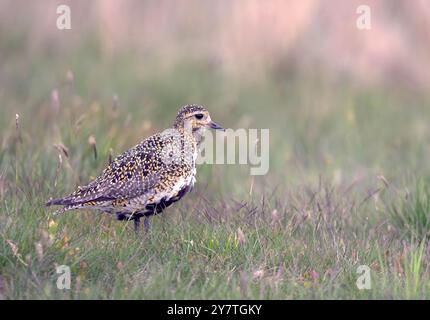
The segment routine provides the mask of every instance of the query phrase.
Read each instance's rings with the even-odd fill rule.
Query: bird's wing
[[[119,199],[128,199],[143,195],[151,191],[154,186],[160,181],[163,164],[160,155],[156,152],[151,152],[150,148],[146,148],[157,138],[151,137],[140,144],[120,155],[106,167],[100,176],[86,186],[80,187],[73,193],[66,197],[49,201],[46,205],[70,205]]]

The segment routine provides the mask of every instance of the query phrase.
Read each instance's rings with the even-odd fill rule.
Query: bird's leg
[[[147,215],[144,219],[144,226],[145,234],[148,234],[150,230],[150,217],[148,216]]]
[[[134,221],[134,228],[136,235],[139,235],[140,225],[140,218],[136,218],[132,221]]]

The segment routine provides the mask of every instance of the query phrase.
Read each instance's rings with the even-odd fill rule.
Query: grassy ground
[[[410,94],[397,88],[363,87],[347,80],[340,82],[318,72],[307,74],[279,69],[260,75],[228,75],[199,60],[178,59],[167,66],[149,56],[143,69],[141,57],[131,54],[100,58],[97,46],[80,48],[60,56],[56,52],[30,56],[9,44],[11,49],[4,54],[0,89],[0,297],[8,299],[167,298],[252,298],[275,299],[304,298],[430,298],[429,266],[430,196],[427,188],[430,175],[428,142],[430,137],[428,97],[418,93]],[[170,125],[179,106],[188,103],[202,103],[209,109],[215,121],[229,128],[270,128],[270,169],[268,175],[251,177],[247,165],[203,165],[199,167],[195,190],[182,201],[152,220],[152,234],[136,239],[131,225],[94,212],[78,211],[54,218],[43,205],[47,199],[67,193],[99,173],[111,154],[116,155],[149,135]],[[72,272],[72,290],[57,290],[57,265],[69,265]],[[358,290],[356,285],[358,265],[368,265],[371,269],[371,290]],[[59,103],[49,97],[55,87],[59,93]],[[88,139],[94,136],[97,158]],[[70,68],[74,79],[65,73]],[[119,102],[112,101],[116,93]],[[18,126],[14,114],[19,114]]]

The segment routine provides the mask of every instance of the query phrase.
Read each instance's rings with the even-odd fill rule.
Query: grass
[[[303,299],[430,298],[429,259],[429,193],[428,140],[430,136],[428,97],[411,95],[399,89],[375,87],[365,88],[348,81],[343,83],[313,74],[275,75],[269,74],[253,79],[213,71],[204,61],[182,60],[166,67],[156,60],[147,63],[143,73],[140,57],[122,53],[110,58],[98,59],[97,48],[83,46],[61,56],[34,55],[32,61],[20,60],[21,50],[9,55],[9,64],[3,68],[0,129],[0,297],[8,299],[158,299],[216,298],[221,299]],[[98,174],[112,154],[118,154],[147,136],[170,125],[179,106],[190,101],[208,106],[214,120],[228,128],[270,128],[270,169],[268,175],[250,177],[247,165],[203,165],[198,168],[198,180],[193,193],[152,221],[153,230],[147,237],[135,238],[131,224],[116,221],[111,217],[88,211],[70,212],[55,219],[43,205],[46,199],[67,193]],[[57,290],[58,265],[68,265],[72,272],[72,290]],[[361,264],[371,267],[372,289],[357,290],[357,269]],[[59,93],[59,100],[49,98],[55,87]],[[74,80],[65,75],[70,67]],[[406,198],[402,196],[405,190],[412,190]],[[119,102],[111,101],[118,94]],[[14,121],[19,113],[19,125]]]
[[[430,210],[430,193],[427,185],[420,182],[413,193],[407,193],[404,197],[400,197],[400,200],[395,203],[391,204],[391,210],[390,210],[392,221],[396,227],[404,232],[406,236],[414,239],[418,239],[428,238],[430,235],[430,218],[429,214]]]

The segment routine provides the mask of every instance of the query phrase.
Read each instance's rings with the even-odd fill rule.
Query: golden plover
[[[190,192],[195,182],[197,153],[204,131],[208,128],[223,130],[223,128],[211,120],[209,113],[204,107],[197,105],[186,105],[180,109],[171,128],[147,138],[137,145],[121,154],[104,169],[101,175],[87,185],[79,188],[68,196],[48,201],[46,206],[57,205],[64,206],[54,213],[58,214],[75,209],[97,209],[108,213],[115,214],[118,220],[133,220],[136,232],[138,232],[141,218],[144,217],[145,232],[149,230],[149,216],[161,213],[164,209],[182,198],[186,193]]]

